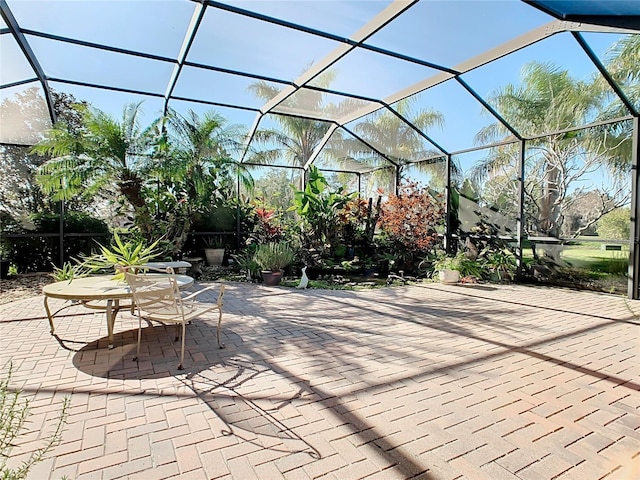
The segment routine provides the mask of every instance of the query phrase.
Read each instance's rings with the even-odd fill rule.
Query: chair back
[[[225,291],[225,285],[220,285],[219,296],[218,294],[217,302],[216,302],[219,308],[222,309],[223,305],[223,299]]]
[[[156,315],[181,317],[183,314],[182,304],[180,298],[180,293],[173,269],[169,267],[165,270],[147,268],[141,273],[134,274],[127,272],[125,274],[126,279],[131,289],[135,305],[138,309],[155,316]]]

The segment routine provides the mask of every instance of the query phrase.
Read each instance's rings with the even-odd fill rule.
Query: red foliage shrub
[[[436,228],[444,223],[444,209],[440,198],[435,198],[426,187],[422,187],[418,182],[404,184],[399,187],[398,194],[390,196],[388,201],[384,203],[378,224],[384,234],[393,247],[401,249],[410,254],[426,254],[431,247],[437,242],[438,238]]]
[[[282,226],[279,224],[277,215],[275,211],[260,206],[256,206],[254,212],[254,228],[252,233],[250,234],[249,243],[254,243],[259,244],[273,242],[277,242],[282,240],[283,230]]]

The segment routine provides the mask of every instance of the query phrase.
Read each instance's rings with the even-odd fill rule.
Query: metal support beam
[[[520,141],[520,150],[518,162],[518,216],[517,225],[516,266],[516,280],[522,280],[523,274],[523,246],[525,235],[525,188],[524,184],[525,174],[525,162],[526,142],[524,139]]]
[[[522,138],[521,134],[500,115],[494,108],[460,77],[456,77],[457,82],[469,93],[489,112],[513,135],[518,139],[521,140]]]
[[[55,123],[57,119],[54,107],[53,99],[48,85],[47,78],[35,54],[31,48],[26,38],[22,32],[16,20],[8,6],[6,0],[0,0],[0,14],[11,32],[18,45],[22,51],[37,77],[42,86],[50,117],[52,123]]]
[[[400,0],[395,0],[349,38],[335,36],[299,25],[234,7],[210,0],[206,2],[211,6],[283,26],[332,39],[341,43],[331,52],[322,59],[314,64],[294,81],[294,86],[285,88],[277,95],[266,103],[260,111],[264,114],[269,113],[288,98],[321,74],[329,69],[342,58],[357,47],[363,47],[363,43],[382,28],[400,15],[417,2],[417,0],[406,1]]]
[[[105,85],[92,83],[88,82],[77,81],[53,77],[49,77],[48,80],[51,82],[94,88],[110,91],[140,95],[158,98],[163,98],[163,94],[153,92],[124,88]]]
[[[446,168],[445,205],[445,218],[446,220],[445,227],[444,248],[447,253],[452,253],[452,240],[453,228],[452,224],[451,192],[452,170],[452,157],[449,153],[446,157]]]
[[[240,202],[239,200],[241,196],[241,186],[240,171],[238,171],[236,175],[237,175],[237,195],[236,199],[238,200],[236,203],[236,250],[240,251],[241,235],[241,229],[240,206]]]
[[[640,117],[634,117],[633,122],[632,155],[631,184],[630,227],[631,234],[628,274],[628,298],[635,300],[640,299],[640,218],[637,216],[640,215],[639,197],[640,189],[640,176],[638,170],[640,166]]]
[[[30,78],[5,84],[0,84],[0,89],[11,88],[13,88],[19,86],[24,85],[38,81],[38,77],[33,77],[35,78]]]
[[[72,38],[28,29],[22,29],[23,34],[70,44],[85,47],[121,54],[163,62],[176,63],[176,60],[172,58],[138,51],[111,46]]]
[[[394,115],[400,119],[412,129],[416,133],[434,146],[438,150],[443,154],[449,154],[450,152],[443,147],[415,125],[408,119],[402,115],[394,108],[390,105],[386,105],[386,108]]]
[[[395,162],[391,157],[384,153],[360,136],[353,131],[344,126],[341,127],[341,128],[369,148],[397,168],[398,164],[396,160]]]
[[[59,204],[59,261],[59,265],[61,269],[65,263],[64,248],[64,201],[60,199]]]
[[[323,137],[318,144],[314,149],[312,153],[303,166],[305,170],[309,168],[309,166],[313,163],[332,135],[338,127],[337,124],[332,124],[329,128],[325,133]]]
[[[187,57],[189,51],[192,45],[199,27],[204,15],[206,8],[203,4],[197,3],[195,7],[191,20],[188,27],[177,59],[177,63],[174,67],[166,89],[164,97],[165,97],[163,111],[165,116],[167,113],[170,100]]]
[[[251,128],[246,136],[244,147],[239,163],[246,163],[245,160],[247,154],[249,150],[249,148],[258,129],[258,127],[264,115],[259,111],[258,111],[254,120],[253,124]]]

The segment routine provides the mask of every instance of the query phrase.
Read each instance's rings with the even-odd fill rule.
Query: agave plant
[[[143,265],[154,259],[159,255],[160,251],[157,247],[160,240],[157,240],[150,245],[145,244],[144,240],[133,240],[123,241],[116,232],[114,235],[114,242],[108,248],[100,244],[100,253],[91,256],[85,259],[83,265],[93,272],[101,270],[115,267],[116,271],[115,280],[120,280],[124,279],[124,271],[129,267]]]
[[[56,282],[68,280],[70,282],[75,278],[79,278],[87,276],[91,271],[84,263],[79,263],[73,264],[70,262],[66,262],[60,267],[53,265],[53,272],[49,274]]]

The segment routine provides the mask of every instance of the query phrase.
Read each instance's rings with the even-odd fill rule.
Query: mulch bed
[[[25,298],[41,295],[43,286],[53,282],[53,280],[48,273],[36,272],[38,273],[31,273],[18,275],[14,277],[6,279],[0,279],[0,304],[4,304]]]

